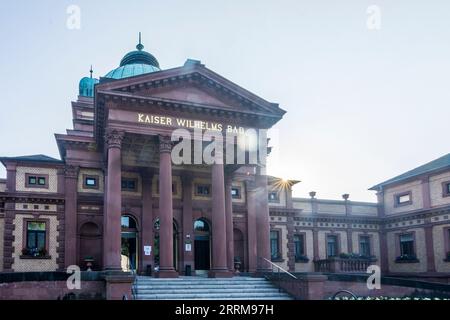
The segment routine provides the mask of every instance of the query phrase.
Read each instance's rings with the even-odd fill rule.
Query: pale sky
[[[294,196],[307,197],[313,189],[319,198],[341,199],[342,193],[349,193],[351,200],[376,201],[374,193],[367,190],[371,186],[450,152],[448,134],[450,114],[450,1],[383,0],[235,1],[194,0],[136,1],[0,1],[0,69],[3,75],[0,79],[1,96],[0,109],[0,156],[43,154],[60,158],[53,134],[72,127],[71,101],[76,100],[80,78],[87,75],[91,64],[94,68],[94,76],[98,78],[117,66],[124,54],[135,48],[138,32],[142,31],[144,48],[156,56],[163,69],[181,66],[187,58],[199,59],[209,68],[267,100],[278,103],[288,113],[276,126],[279,139],[272,144],[275,152],[269,163],[269,174],[303,181],[294,188]],[[78,5],[81,11],[81,30],[67,29],[67,6]],[[367,7],[377,5],[381,13],[381,30],[370,30],[367,26]],[[7,174],[2,166],[0,178]]]

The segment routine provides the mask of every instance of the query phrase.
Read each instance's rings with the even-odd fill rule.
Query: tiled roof
[[[54,158],[41,154],[36,154],[38,155],[31,155],[12,157],[0,157],[0,161],[4,164],[4,161],[23,161],[42,162],[60,163],[63,161],[58,159]]]
[[[400,175],[388,180],[374,186],[369,189],[371,190],[376,190],[380,187],[397,182],[411,178],[425,173],[429,173],[443,168],[450,167],[450,153],[416,168],[406,172]]]

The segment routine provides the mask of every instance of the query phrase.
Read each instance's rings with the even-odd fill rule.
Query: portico
[[[265,131],[281,119],[284,113],[278,106],[255,95],[208,69],[200,61],[188,59],[183,66],[162,71],[157,60],[138,43],[137,49],[126,54],[117,68],[98,80],[90,78],[83,79],[83,85],[92,87],[91,92],[79,91],[82,95],[74,105],[74,129],[56,136],[62,157],[74,173],[67,171],[64,176],[68,190],[77,191],[67,195],[65,211],[65,232],[73,238],[66,241],[67,262],[85,265],[86,261],[93,261],[94,268],[110,271],[131,270],[160,277],[174,277],[191,272],[207,274],[211,277],[228,277],[234,274],[236,258],[241,271],[264,271],[266,267],[262,258],[270,259],[269,240],[269,218],[267,180],[264,170],[267,149]],[[246,149],[257,140],[256,152]],[[246,138],[246,133],[252,131],[253,140]],[[233,240],[236,233],[239,237],[238,242]],[[258,146],[263,141],[264,149]]]

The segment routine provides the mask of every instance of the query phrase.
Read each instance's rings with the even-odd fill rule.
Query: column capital
[[[159,135],[159,149],[160,153],[170,153],[172,148],[172,142],[170,137],[169,136]]]
[[[64,169],[64,174],[66,178],[77,178],[78,176],[79,167],[78,166],[70,165],[66,165]]]
[[[108,148],[121,148],[122,143],[124,136],[124,132],[119,130],[113,129],[109,129],[105,134],[105,141],[107,145]]]

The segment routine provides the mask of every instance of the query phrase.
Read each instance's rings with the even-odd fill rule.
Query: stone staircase
[[[223,278],[189,277],[181,277],[174,279],[161,279],[149,277],[138,276],[134,287],[135,295],[135,299],[140,300],[290,300],[292,299],[287,293],[281,292],[267,280],[263,278],[245,277],[241,276],[230,278]]]

